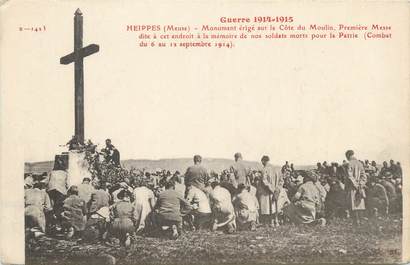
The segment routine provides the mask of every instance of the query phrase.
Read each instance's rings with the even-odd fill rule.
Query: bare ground
[[[27,240],[26,245],[26,264],[112,264],[114,258],[117,264],[228,264],[329,263],[397,263],[401,261],[401,247],[402,219],[398,217],[381,220],[366,220],[361,227],[353,227],[348,220],[336,220],[325,227],[300,226],[286,225],[277,228],[259,227],[256,232],[244,231],[229,235],[219,232],[198,231],[185,233],[175,241],[163,238],[137,237],[137,241],[127,249],[119,246],[109,246],[102,243],[98,244],[89,244],[73,241],[60,240],[46,237]]]

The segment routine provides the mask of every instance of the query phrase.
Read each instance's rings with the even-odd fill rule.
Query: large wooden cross
[[[99,51],[99,45],[93,44],[83,47],[83,19],[82,12],[78,8],[74,15],[74,51],[66,56],[60,58],[60,63],[65,65],[74,62],[74,66],[75,70],[74,72],[75,84],[75,94],[74,98],[75,102],[75,136],[79,143],[84,144],[84,80],[83,61],[84,57],[91,55]]]

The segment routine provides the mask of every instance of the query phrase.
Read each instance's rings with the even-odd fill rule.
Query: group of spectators
[[[65,167],[56,161],[54,168],[49,174],[35,177],[27,175],[25,190],[25,210],[26,230],[29,235],[63,235],[68,238],[79,237],[85,240],[102,240],[107,242],[114,238],[127,247],[132,241],[135,234],[149,235],[166,234],[175,239],[185,230],[209,229],[213,231],[221,229],[227,233],[243,230],[256,230],[259,225],[277,226],[285,223],[323,225],[333,217],[352,218],[354,224],[360,224],[361,218],[378,217],[401,211],[401,185],[402,173],[400,164],[393,161],[379,169],[375,163],[362,162],[354,158],[354,152],[350,150],[345,153],[347,160],[340,165],[336,163],[318,163],[315,170],[295,170],[294,165],[287,162],[278,172],[271,164],[268,156],[262,156],[259,169],[251,169],[243,162],[241,153],[236,153],[231,167],[219,174],[214,172],[209,173],[203,165],[201,156],[195,155],[193,159],[194,164],[186,169],[185,174],[163,170],[152,172],[140,171],[131,177],[122,177],[120,182],[108,181],[102,177],[84,178],[82,184],[69,186],[68,175]],[[122,167],[109,157],[106,162],[117,169]]]
[[[380,168],[375,161],[369,162],[369,160],[362,161],[357,159],[357,165],[360,169],[360,175],[358,189],[364,202],[366,211],[360,213],[366,217],[370,217],[379,216],[377,217],[387,216],[390,214],[401,214],[402,210],[402,182],[403,174],[400,162],[396,162],[390,159],[390,166],[385,160]],[[323,163],[318,162],[315,171],[320,177],[319,180],[321,184],[325,189],[327,193],[324,205],[325,209],[324,213],[327,219],[337,216],[340,217],[347,217],[351,214],[349,202],[345,200],[347,192],[346,188],[352,183],[348,177],[351,172],[349,170],[349,161],[344,160],[341,165],[333,161],[329,166],[325,160]]]

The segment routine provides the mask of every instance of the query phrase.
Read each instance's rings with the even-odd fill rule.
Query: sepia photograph
[[[406,178],[410,163],[409,4],[405,1],[368,2],[276,1],[165,2],[139,1],[11,1],[3,1],[0,7],[1,162],[0,261],[6,264],[119,264],[187,264],[402,264],[409,261],[407,246],[408,184]]]

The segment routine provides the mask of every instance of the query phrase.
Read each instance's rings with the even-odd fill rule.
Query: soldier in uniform
[[[38,182],[34,184],[32,189],[26,189],[24,193],[25,197],[25,218],[27,227],[38,227],[42,233],[45,233],[46,224],[46,220],[45,213],[51,210],[51,205],[50,200],[48,194],[44,191],[45,184],[41,182]]]
[[[91,198],[91,194],[95,191],[94,187],[90,184],[91,180],[90,178],[86,177],[85,177],[82,182],[82,183],[77,186],[78,188],[78,196],[82,199],[87,203],[89,202]]]
[[[86,222],[87,206],[85,201],[81,199],[78,195],[78,190],[77,186],[72,185],[67,192],[68,197],[64,200],[63,205],[63,211],[61,215],[62,217],[62,224],[63,228],[67,230],[67,235],[66,233],[67,238],[71,238],[75,233],[80,234],[85,228]]]
[[[320,205],[321,196],[319,190],[315,184],[317,181],[317,176],[313,172],[307,171],[302,172],[304,180],[303,184],[299,186],[297,191],[292,199],[292,203],[287,205],[284,210],[285,214],[290,220],[293,224],[319,224],[323,226],[326,224],[326,220],[323,218],[316,219],[318,205]]]
[[[283,207],[286,202],[289,202],[285,191],[283,188],[283,179],[281,174],[274,171],[273,167],[269,163],[269,157],[265,155],[261,158],[262,168],[262,174],[261,179],[258,183],[257,191],[257,195],[260,207],[260,218],[261,222],[268,223],[272,225],[278,225],[277,218]],[[273,214],[275,214],[276,219],[273,219]]]
[[[377,183],[378,181],[376,177],[370,177],[369,182],[369,186],[367,192],[366,205],[368,209],[368,214],[371,216],[376,216],[380,215],[384,216],[388,215],[389,201],[385,187],[379,183]]]
[[[256,231],[256,223],[258,219],[258,214],[259,204],[255,196],[248,191],[244,183],[238,185],[238,189],[239,193],[233,198],[232,202],[235,208],[236,218],[237,224],[240,229],[248,229],[252,231]]]
[[[111,139],[106,139],[105,144],[106,142],[106,147],[101,151],[105,154],[105,158],[107,162],[111,162],[117,167],[121,166],[120,165],[120,153],[118,149],[112,144]]]
[[[347,173],[345,180],[346,181],[345,186],[347,193],[347,198],[352,218],[353,216],[353,225],[360,225],[360,212],[365,211],[365,187],[367,179],[363,165],[363,164],[354,157],[354,153],[352,150],[348,150],[345,154],[348,162],[346,171]]]
[[[201,165],[202,159],[203,158],[199,155],[195,155],[193,159],[194,163],[194,165],[189,167],[188,168],[185,174],[185,182],[186,186],[190,186],[191,185],[196,187],[205,192],[205,182],[208,182],[209,178],[209,175],[206,169]]]
[[[245,186],[249,186],[250,184],[248,177],[249,173],[250,170],[244,164],[242,160],[242,154],[238,152],[234,154],[235,163],[232,165],[231,170],[234,174],[234,182],[233,184],[236,189],[240,184],[245,184]]]
[[[382,168],[380,169],[379,176],[380,177],[384,176],[387,172],[391,172],[389,166],[388,168],[388,163],[385,161],[384,160]]]
[[[63,209],[63,203],[66,197],[67,193],[67,189],[69,188],[68,179],[68,174],[64,167],[62,160],[56,160],[56,162],[53,170],[51,171],[48,183],[47,192],[51,200],[53,207],[54,214],[58,220],[61,220],[60,216]]]
[[[216,181],[210,184],[213,188],[209,195],[213,217],[212,231],[219,229],[223,229],[227,233],[231,234],[231,233],[235,232],[236,228],[236,218],[233,204],[232,203],[232,198],[230,192],[225,188],[219,185]]]

